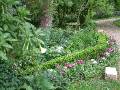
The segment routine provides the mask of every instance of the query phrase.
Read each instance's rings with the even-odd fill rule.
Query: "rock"
[[[115,67],[106,67],[105,70],[105,79],[107,80],[111,79],[112,80],[117,80],[118,74],[117,76],[117,71]]]

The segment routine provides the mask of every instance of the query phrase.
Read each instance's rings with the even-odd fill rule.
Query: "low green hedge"
[[[107,38],[108,40],[107,36],[100,33],[99,36],[98,40],[98,44],[97,45],[93,47],[89,47],[81,51],[75,52],[72,53],[65,56],[59,57],[52,60],[48,61],[44,63],[39,66],[39,69],[43,69],[54,68],[55,65],[58,64],[68,62],[74,61],[80,59],[84,59],[82,60],[89,58],[94,58],[98,56],[101,52],[106,51],[104,50],[108,47]]]

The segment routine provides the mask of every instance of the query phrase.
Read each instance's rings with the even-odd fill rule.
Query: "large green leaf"
[[[5,53],[1,51],[0,52],[0,58],[7,60],[7,57]]]

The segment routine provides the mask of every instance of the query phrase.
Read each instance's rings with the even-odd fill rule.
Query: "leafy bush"
[[[0,88],[3,90],[9,89],[13,90],[17,88],[18,90],[20,85],[21,86],[25,83],[26,83],[24,75],[19,72],[21,72],[25,69],[36,65],[38,60],[40,59],[41,52],[41,48],[43,45],[44,44],[42,40],[41,39],[41,34],[42,34],[40,30],[35,28],[33,25],[26,21],[30,20],[27,17],[28,14],[29,16],[29,11],[23,6],[21,5],[20,1],[16,0],[0,0],[0,68],[1,66],[0,74],[1,72],[0,79]],[[28,74],[31,75],[31,72]]]
[[[28,56],[30,56],[29,58],[36,55],[36,56],[40,54],[40,48],[42,43],[43,45],[43,41],[39,38],[41,38],[41,35],[40,30],[38,30],[31,24],[26,21],[27,18],[28,20],[27,16],[29,13],[29,11],[24,8],[26,7],[20,6],[20,2],[16,0],[2,0],[1,2],[0,0],[1,7],[0,7],[2,11],[0,13],[1,13],[0,16],[1,19],[0,20],[0,52],[1,59],[7,59],[7,57],[10,58],[15,59],[19,59],[23,57],[24,58]]]
[[[8,62],[9,61],[0,60],[0,69],[1,67],[0,74],[1,72],[0,77],[0,89],[3,90],[7,90],[5,89],[9,90],[7,89],[13,90],[18,87],[19,87],[19,86],[21,83],[15,72],[15,69],[13,65],[10,61]]]
[[[120,7],[119,9],[120,5],[120,1],[119,0],[115,0],[114,2],[116,11],[120,11]]]
[[[68,42],[68,45],[66,45],[66,49],[72,51],[70,52],[77,51],[79,50],[79,51],[84,49],[90,46],[92,46],[96,45],[98,37],[97,33],[94,31],[78,31],[73,35],[72,35]]]
[[[45,42],[46,46],[50,47],[57,46],[65,46],[66,42],[69,38],[70,36],[74,34],[73,29],[68,28],[66,29],[56,28],[52,28],[43,32],[45,34],[45,38],[44,36],[43,39]]]
[[[97,0],[96,2],[96,6],[99,6],[97,7],[96,7],[95,11],[96,13],[94,17],[97,18],[104,18],[112,16],[114,12],[113,13],[114,9],[114,6],[112,2],[111,4],[109,0]]]

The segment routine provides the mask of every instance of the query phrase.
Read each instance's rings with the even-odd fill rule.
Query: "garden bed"
[[[64,59],[62,60],[65,62],[60,63],[56,63],[52,65],[54,66],[50,65],[52,66],[48,68],[42,68],[43,70],[43,74],[48,77],[48,79],[57,89],[54,90],[66,90],[66,87],[69,87],[69,86],[66,86],[69,85],[71,82],[71,84],[70,87],[73,84],[73,89],[73,90],[74,90],[74,88],[85,88],[87,90],[85,87],[80,87],[79,84],[84,81],[87,83],[85,84],[90,84],[86,81],[93,80],[98,80],[96,79],[100,80],[100,79],[104,80],[104,71],[105,67],[110,66],[116,66],[117,61],[119,57],[119,53],[117,53],[115,46],[114,48],[115,43],[113,39],[110,40],[109,39],[106,47],[107,48],[101,49],[99,50],[102,52],[97,53],[97,54],[93,52],[90,53],[94,53],[95,57],[91,56],[93,57],[87,57],[86,59],[87,54],[89,55],[92,55],[87,53],[86,54],[85,53],[81,54],[84,55],[85,54],[85,57],[84,58],[78,57],[74,59],[74,58],[69,61],[69,59],[65,61],[64,60]],[[74,84],[79,85],[74,87]],[[71,88],[71,89],[72,90],[72,86],[69,88]],[[100,49],[95,49],[98,50]],[[91,48],[90,50],[92,50]],[[113,84],[112,82],[111,84]],[[112,88],[111,86],[110,88]]]
[[[62,64],[68,62],[73,62],[80,59],[87,60],[85,59],[97,58],[97,56],[100,56],[98,55],[105,51],[108,46],[108,42],[107,44],[108,38],[105,34],[99,33],[99,37],[98,40],[97,45],[93,46],[91,46],[83,50],[74,52],[70,54],[64,56],[58,57],[49,61],[46,62],[39,65],[33,66],[34,67],[29,67],[25,70],[21,70],[19,73],[25,74],[25,75],[29,73],[29,74],[38,71],[36,70],[41,70],[41,69],[43,70],[51,68],[55,68],[55,65],[58,64]]]

